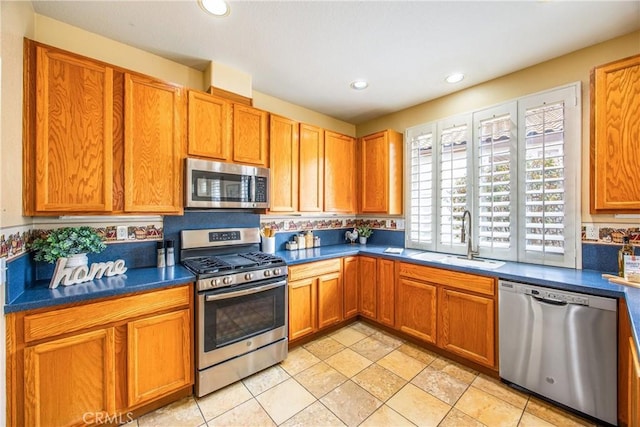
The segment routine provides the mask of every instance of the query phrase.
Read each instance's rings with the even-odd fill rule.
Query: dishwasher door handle
[[[562,301],[546,299],[541,297],[534,296],[532,295],[533,298],[538,301],[542,303],[545,303],[550,305],[559,306],[566,306],[568,303],[566,301]]]

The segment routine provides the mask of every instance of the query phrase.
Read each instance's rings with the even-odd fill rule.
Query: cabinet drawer
[[[64,309],[25,315],[24,320],[24,342],[29,342],[98,326],[104,325],[161,311],[189,305],[191,294],[191,285],[185,285],[132,296],[128,296]]]
[[[399,272],[400,276],[422,280],[452,288],[465,290],[491,296],[495,295],[495,279],[493,278],[458,272],[448,270],[406,263],[400,263]]]
[[[340,271],[341,258],[335,258],[335,259],[313,262],[289,267],[289,280],[292,281],[298,280],[310,277],[314,277],[333,272]]]

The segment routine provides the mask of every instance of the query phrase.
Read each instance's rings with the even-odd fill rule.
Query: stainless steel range
[[[196,307],[195,314],[196,336],[196,395],[200,397],[286,359],[288,348],[288,315],[287,266],[281,258],[259,251],[260,234],[257,228],[232,229],[183,230],[181,234],[181,263],[196,275]]]

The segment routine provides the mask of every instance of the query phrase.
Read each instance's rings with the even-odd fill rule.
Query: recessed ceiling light
[[[200,7],[206,12],[212,15],[220,17],[227,16],[230,12],[230,8],[226,0],[198,0]]]
[[[446,82],[451,83],[456,83],[462,81],[464,78],[465,77],[463,73],[452,73],[445,78]]]
[[[367,81],[363,80],[356,80],[352,82],[351,81],[350,87],[355,90],[362,90],[366,89],[369,85]]]

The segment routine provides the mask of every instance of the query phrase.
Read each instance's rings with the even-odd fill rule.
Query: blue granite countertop
[[[146,291],[193,282],[195,278],[191,272],[182,266],[175,266],[162,268],[139,268],[129,269],[122,275],[108,277],[70,286],[59,285],[56,289],[49,289],[49,280],[40,280],[32,284],[20,295],[4,307],[5,313],[23,311],[37,308],[57,306],[65,304],[98,299],[136,292]]]
[[[436,261],[426,261],[414,258],[411,256],[427,251],[404,249],[401,254],[384,253],[388,246],[365,245],[340,245],[320,247],[296,251],[277,251],[276,255],[281,256],[290,265],[339,257],[357,255],[368,255],[429,266],[522,282],[564,290],[617,298],[625,298],[627,305],[633,334],[640,353],[640,288],[629,287],[610,283],[601,277],[602,272],[591,270],[580,270],[513,262],[506,262],[504,266],[494,269],[483,269],[446,264]]]

